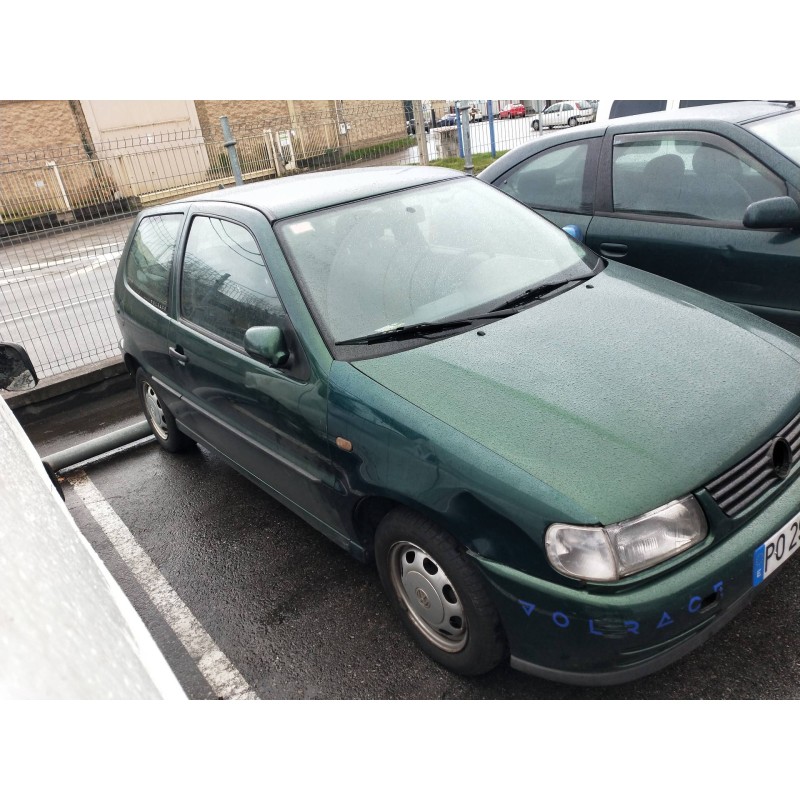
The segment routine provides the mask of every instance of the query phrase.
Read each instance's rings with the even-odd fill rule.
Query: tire
[[[575,127],[577,124],[577,119],[573,117],[574,118],[569,118],[568,123],[569,127]]]
[[[482,578],[452,537],[436,525],[408,509],[394,509],[380,522],[375,537],[375,556],[381,581],[393,608],[416,643],[430,658],[454,672],[464,675],[479,675],[491,671],[507,658],[507,643],[499,616],[490,598]]]
[[[539,124],[538,120],[534,120],[531,124],[531,126],[534,131],[538,131],[539,129]]]
[[[193,446],[194,441],[177,429],[174,417],[158,395],[149,377],[140,367],[136,374],[136,384],[137,392],[143,412],[159,445],[165,450],[172,453],[183,451]]]

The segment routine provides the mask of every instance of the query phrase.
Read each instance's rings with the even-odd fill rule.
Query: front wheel
[[[539,129],[539,124],[538,120],[534,120],[531,124],[531,126],[534,131],[538,131]]]
[[[185,450],[194,445],[194,441],[177,429],[174,417],[156,392],[151,379],[140,367],[136,374],[136,381],[137,393],[144,413],[158,444],[168,452],[179,452]]]
[[[389,513],[379,525],[375,539],[375,554],[379,574],[392,606],[419,647],[431,658],[451,670],[464,675],[479,675],[494,669],[506,658],[507,650],[506,640],[499,617],[481,577],[451,536],[434,524],[408,509],[398,509]]]

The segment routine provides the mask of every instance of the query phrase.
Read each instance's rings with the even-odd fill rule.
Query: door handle
[[[611,258],[621,258],[626,256],[628,251],[627,245],[619,243],[600,243],[600,251],[601,255]]]
[[[170,357],[179,363],[179,364],[184,365],[188,363],[189,359],[182,351],[181,353],[182,347],[181,349],[179,345],[178,348],[170,347],[169,352]]]

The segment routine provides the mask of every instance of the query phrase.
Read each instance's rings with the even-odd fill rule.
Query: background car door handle
[[[178,349],[171,347],[170,346],[169,351],[169,356],[182,365],[185,365],[189,360],[188,356],[187,356]]]
[[[616,243],[600,243],[600,251],[601,255],[611,258],[620,258],[626,256],[628,251],[627,245]]]

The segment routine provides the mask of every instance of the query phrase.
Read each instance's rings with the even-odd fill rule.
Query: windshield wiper
[[[462,327],[468,326],[477,318],[471,317],[462,319],[437,322],[423,322],[407,325],[401,325],[362,336],[335,342],[337,346],[343,345],[370,344],[400,340],[408,338],[422,337],[437,333],[444,332]]]
[[[577,282],[578,279],[570,279],[563,281],[540,285],[530,288],[506,301],[492,310],[494,312],[502,311],[512,309],[524,305],[541,298],[566,285]]]

